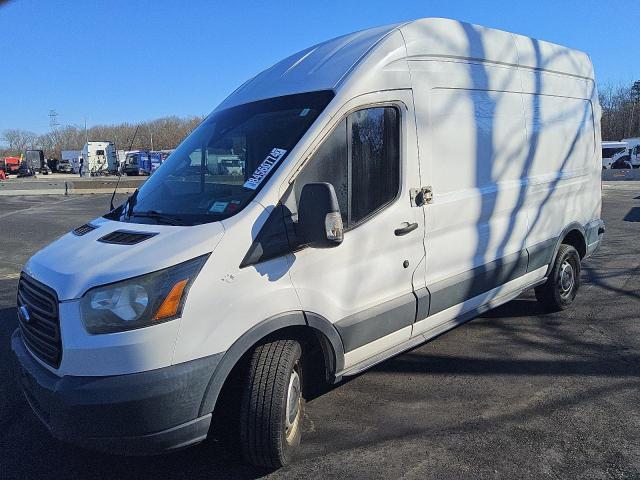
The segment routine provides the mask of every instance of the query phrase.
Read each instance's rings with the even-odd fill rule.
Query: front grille
[[[23,339],[29,350],[46,363],[54,368],[58,368],[60,364],[62,353],[57,295],[52,289],[23,273],[20,278],[17,299],[18,309],[25,308],[28,318],[20,312],[18,313],[19,324]]]
[[[98,239],[98,241],[105,243],[117,244],[124,245],[133,245],[139,243],[148,239],[158,234],[156,233],[136,232],[123,230],[119,230],[110,233]]]

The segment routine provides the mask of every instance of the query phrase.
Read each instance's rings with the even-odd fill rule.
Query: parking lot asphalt
[[[640,181],[605,185],[603,215],[607,228],[602,248],[583,264],[581,289],[572,308],[562,313],[543,314],[530,292],[420,347],[385,362],[307,403],[301,457],[292,465],[275,472],[263,472],[242,464],[234,451],[215,441],[207,441],[196,447],[167,456],[144,458],[108,456],[69,446],[52,439],[31,412],[11,379],[9,337],[16,327],[15,294],[20,269],[31,254],[64,233],[107,210],[108,195],[72,197],[0,197],[0,229],[3,249],[0,259],[0,478],[133,478],[137,479],[182,478],[187,479],[232,478],[389,478],[426,479],[483,478],[528,479],[548,478],[639,479],[640,471]]]

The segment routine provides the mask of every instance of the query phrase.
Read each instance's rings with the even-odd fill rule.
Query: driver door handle
[[[400,228],[396,228],[394,232],[396,236],[402,236],[407,234],[418,228],[418,223],[414,223],[404,222],[404,226]]]

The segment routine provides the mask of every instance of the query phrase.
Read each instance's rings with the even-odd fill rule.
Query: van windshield
[[[211,114],[169,156],[149,179],[121,206],[104,217],[126,222],[141,223],[161,223],[181,225],[192,225],[220,220],[232,216],[248,204],[293,148],[333,97],[333,91],[321,91],[273,98],[242,105]]]
[[[602,150],[602,158],[611,158],[615,155],[619,153],[623,152],[627,149],[624,147],[604,147]]]

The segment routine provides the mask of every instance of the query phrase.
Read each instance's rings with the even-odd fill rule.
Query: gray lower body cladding
[[[54,436],[64,441],[88,448],[122,454],[155,454],[173,450],[202,441],[206,437],[211,421],[211,413],[201,413],[201,407],[207,386],[223,354],[215,355],[152,371],[117,376],[91,377],[56,376],[37,362],[26,348],[17,329],[11,340],[16,373],[25,396],[36,415]]]
[[[342,339],[346,352],[351,351],[421,320],[487,292],[537,269],[551,264],[559,242],[559,238],[552,238],[468,271],[418,290],[414,293],[408,294],[355,314],[338,321],[335,325]],[[597,232],[599,228],[603,228],[601,220],[589,225],[585,231],[588,242],[590,232]],[[593,238],[598,242],[600,237],[596,234]]]

